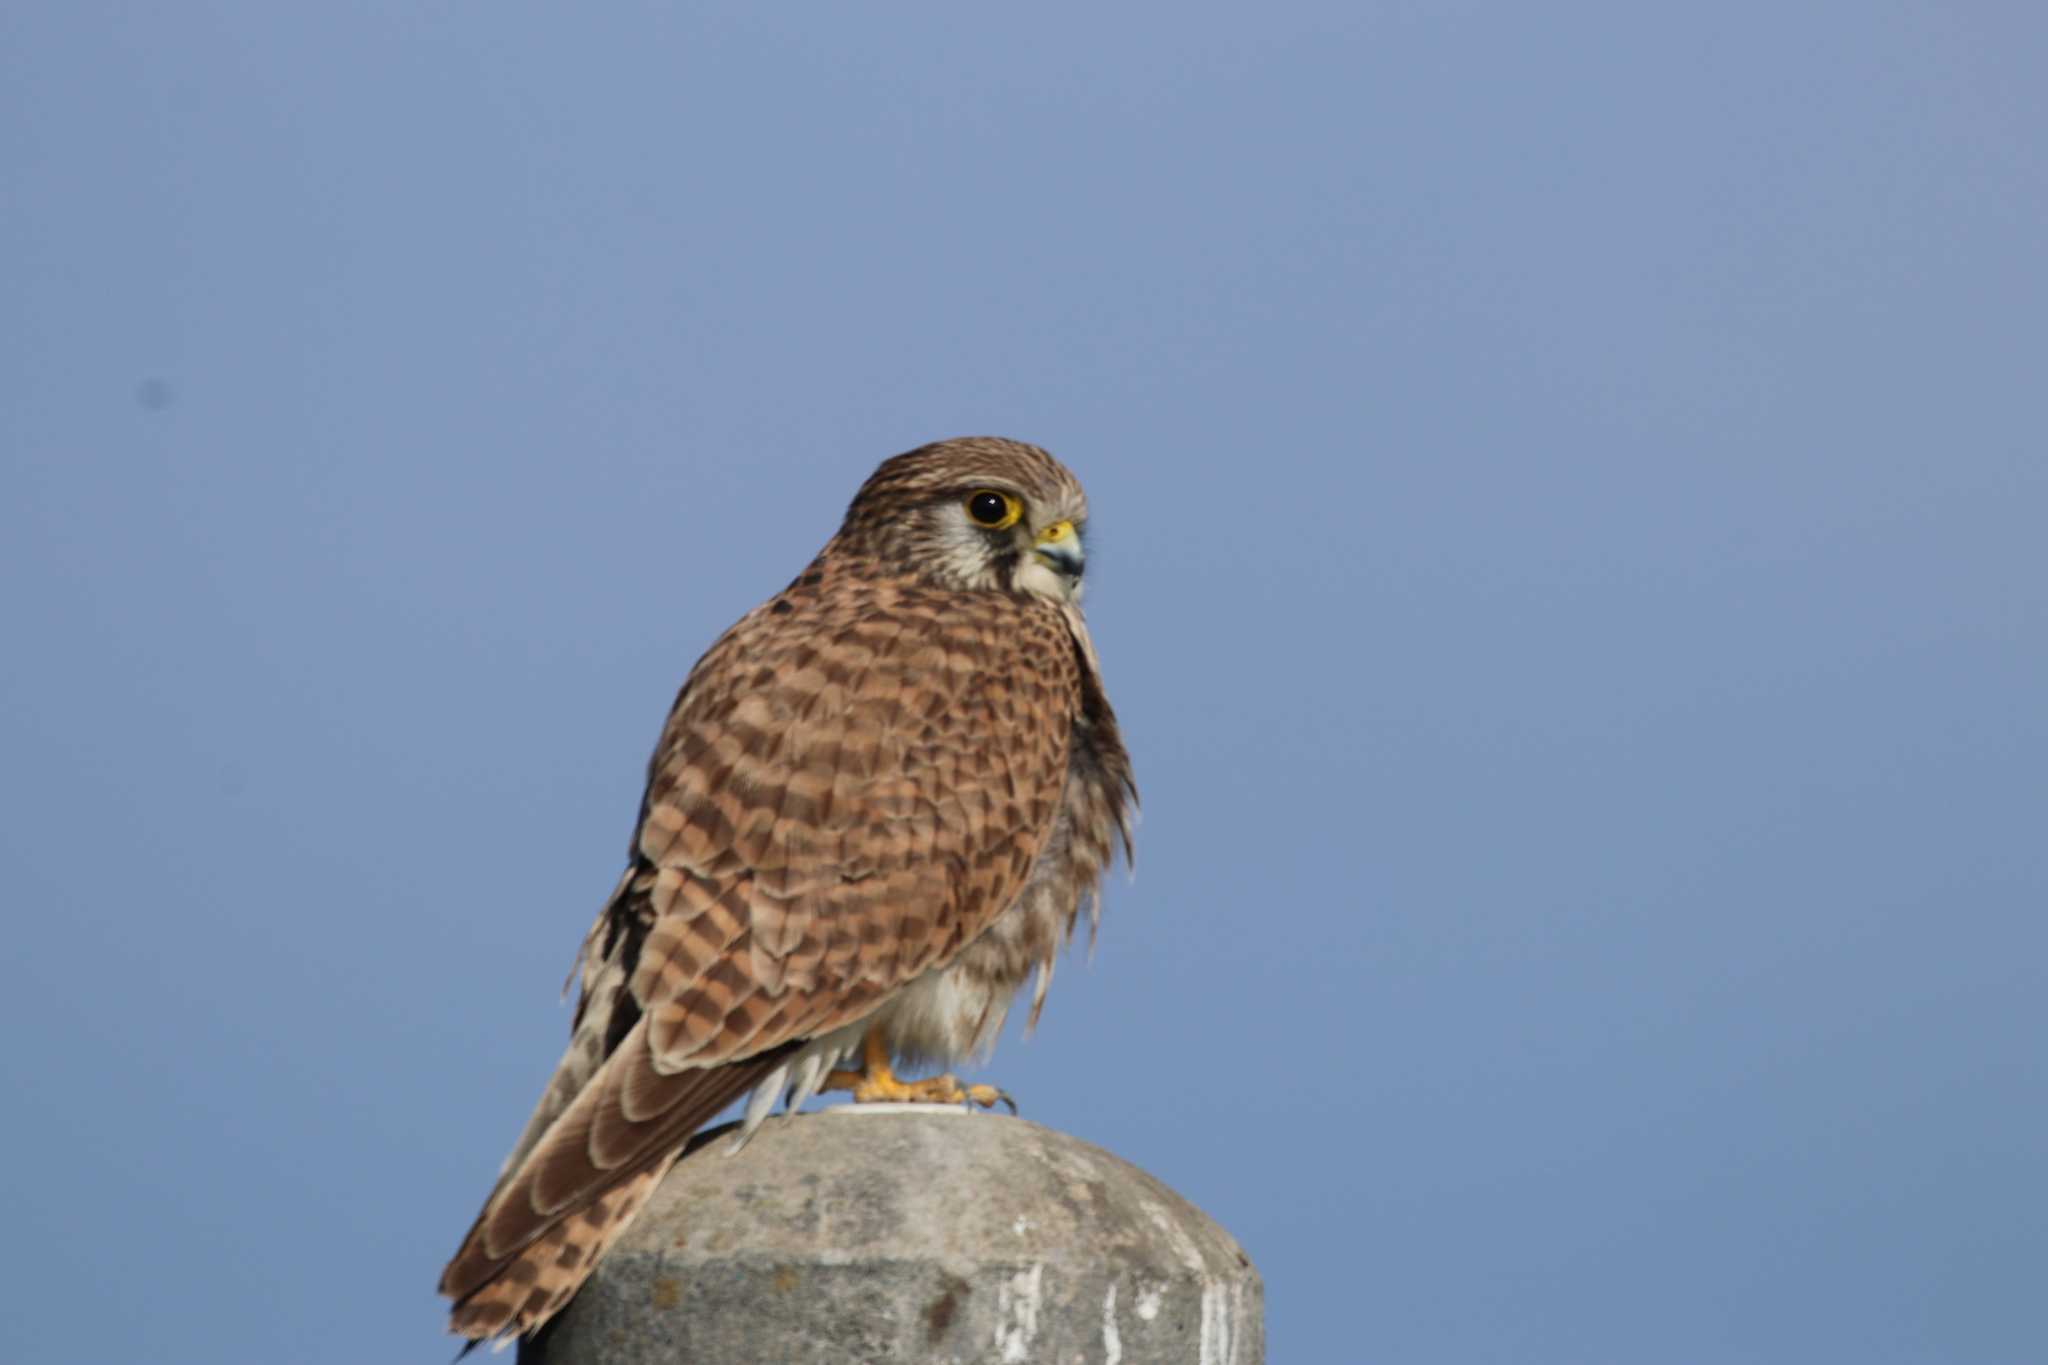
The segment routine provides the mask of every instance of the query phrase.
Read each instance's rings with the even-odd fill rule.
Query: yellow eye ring
[[[1020,520],[1023,510],[1021,500],[1013,495],[990,489],[980,489],[968,495],[963,504],[970,518],[977,526],[994,531],[1007,530]]]

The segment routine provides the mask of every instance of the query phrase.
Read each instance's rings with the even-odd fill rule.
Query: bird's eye
[[[970,518],[978,525],[989,530],[1004,530],[1014,525],[1022,516],[1022,503],[1015,496],[994,490],[983,489],[973,492],[966,499],[965,506]]]

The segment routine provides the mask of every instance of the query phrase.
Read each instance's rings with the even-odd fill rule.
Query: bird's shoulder
[[[1015,742],[1023,731],[1063,729],[1083,703],[1083,664],[1061,610],[1045,601],[1010,592],[949,590],[910,579],[829,576],[815,582],[808,574],[742,617],[698,660],[679,691],[649,767],[649,798],[657,801],[683,768],[709,762],[708,776],[723,779],[753,761],[798,768],[859,766],[867,743],[923,741],[975,748],[998,740],[990,727],[1001,726]],[[852,752],[823,740],[853,741]]]

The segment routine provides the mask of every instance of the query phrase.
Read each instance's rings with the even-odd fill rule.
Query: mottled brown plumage
[[[1100,879],[1119,841],[1128,855],[1133,779],[1078,606],[1085,499],[1074,477],[1041,449],[992,437],[931,444],[883,463],[855,497],[842,526],[798,580],[729,629],[690,672],[655,750],[628,869],[584,941],[572,1041],[479,1217],[441,1277],[456,1333],[479,1340],[532,1331],[562,1307],[672,1164],[684,1141],[728,1102],[752,1091],[743,1133],[758,1125],[778,1096],[799,1105],[872,1029],[897,1057],[948,1064],[991,1047],[1014,993],[1036,971],[1032,1018],[1084,900],[1097,914]]]

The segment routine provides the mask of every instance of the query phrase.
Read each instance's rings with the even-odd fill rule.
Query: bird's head
[[[886,570],[910,575],[947,588],[1030,592],[1064,603],[1079,599],[1085,563],[1083,535],[1088,509],[1082,488],[1072,473],[1041,448],[1001,438],[970,436],[931,444],[884,461],[854,498],[838,537],[842,548],[874,559]]]

